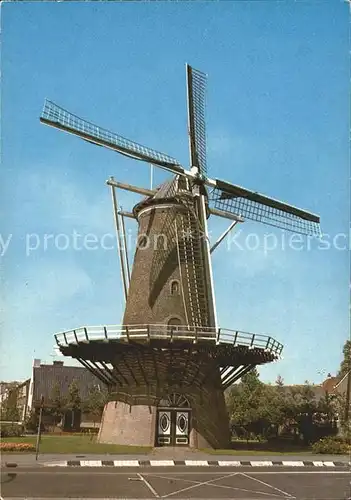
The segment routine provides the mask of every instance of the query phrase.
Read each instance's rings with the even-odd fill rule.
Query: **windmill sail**
[[[191,166],[197,167],[201,176],[206,177],[207,173],[206,152],[206,125],[205,121],[206,97],[206,88],[207,78],[205,74],[187,65],[187,81],[188,103],[188,114],[189,136],[190,148]]]
[[[174,173],[184,173],[184,170],[176,159],[170,156],[139,144],[91,123],[71,113],[60,107],[51,101],[45,100],[44,108],[40,120],[43,123],[76,135],[91,143],[109,148],[119,153],[135,159],[148,162],[159,166]]]
[[[248,219],[297,233],[314,236],[320,236],[320,220],[319,216],[293,206],[263,195],[223,181],[216,180],[214,188],[209,196],[210,206],[225,213],[241,216],[245,219]]]

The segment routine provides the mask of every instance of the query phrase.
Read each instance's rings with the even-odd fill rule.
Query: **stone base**
[[[145,446],[154,446],[155,441],[156,419],[156,407],[150,407],[143,405],[137,405],[131,406],[128,404],[118,401],[111,401],[105,405],[98,436],[98,441],[102,443],[108,443],[124,445]]]
[[[98,442],[134,446],[148,446],[153,447],[157,445],[157,439],[156,432],[157,424],[156,420],[157,416],[157,406],[150,406],[139,404],[132,405],[119,401],[111,401],[105,405],[98,436]],[[227,415],[219,411],[218,406],[203,408],[194,406],[191,410],[190,423],[189,448],[226,448],[229,443],[229,428]]]

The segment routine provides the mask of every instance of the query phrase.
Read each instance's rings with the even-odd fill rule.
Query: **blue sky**
[[[236,240],[230,240],[215,251],[213,265],[220,326],[271,335],[285,344],[284,359],[261,369],[261,379],[273,382],[280,373],[286,383],[317,382],[338,369],[343,344],[349,335],[349,282],[348,251],[335,248],[348,245],[349,224],[348,149],[348,5],[341,2],[222,2],[88,3],[12,3],[2,4],[2,237],[9,244],[2,258],[2,285],[1,379],[28,378],[33,357],[52,362],[54,333],[83,325],[120,324],[123,307],[123,298],[116,250],[58,249],[54,239],[62,245],[62,233],[72,242],[74,230],[81,238],[91,232],[99,238],[114,231],[109,191],[104,182],[112,174],[120,181],[149,186],[149,167],[38,123],[45,96],[76,114],[136,141],[172,155],[188,167],[185,77],[186,61],[209,75],[207,125],[209,175],[227,180],[321,214],[322,229],[332,243],[327,250],[314,243],[299,250],[282,246],[282,231],[248,222],[238,227]],[[210,219],[210,229],[213,240],[227,226],[225,221]],[[265,252],[262,243],[268,233],[280,241],[276,249]],[[123,192],[118,201],[128,210],[138,198]],[[249,248],[253,237],[260,242],[256,251]],[[166,175],[157,171],[156,182],[161,182]],[[127,228],[134,235],[133,222]]]

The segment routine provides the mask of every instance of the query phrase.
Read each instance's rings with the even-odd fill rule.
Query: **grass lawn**
[[[149,447],[127,446],[109,444],[97,443],[95,437],[91,438],[90,436],[82,435],[42,435],[40,446],[40,454],[45,453],[84,454],[144,454],[149,452],[153,448]],[[1,439],[3,443],[9,442],[16,443],[27,443],[36,445],[36,436],[22,436],[24,437],[5,438]]]
[[[226,455],[247,456],[251,456],[255,455],[259,456],[270,455],[274,456],[275,455],[311,455],[312,451],[308,449],[297,449],[293,451],[291,450],[286,451],[280,450],[273,451],[268,449],[267,450],[261,449],[263,450],[248,450],[238,449],[240,450],[232,449],[203,449],[203,451],[209,454],[218,455]]]
[[[84,454],[147,454],[153,449],[150,447],[127,446],[97,443],[95,435],[93,438],[87,435],[44,435],[41,436],[40,453]],[[209,454],[218,455],[234,455],[238,456],[257,455],[308,455],[312,453],[310,447],[304,447],[287,443],[271,444],[266,442],[250,441],[232,441],[232,448],[224,449],[202,449],[201,451]],[[36,445],[36,436],[22,436],[24,437],[3,438],[1,442],[26,443]],[[14,452],[5,452],[8,453],[16,453]]]
[[[274,442],[246,440],[232,440],[232,445],[230,449],[215,449],[217,450],[209,449],[203,450],[209,453],[217,455],[223,454],[232,455],[275,455],[307,455],[312,453],[310,446],[304,446],[300,444],[295,444],[287,440],[282,440]]]

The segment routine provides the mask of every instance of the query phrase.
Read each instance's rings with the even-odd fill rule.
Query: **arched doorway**
[[[189,401],[183,394],[173,393],[159,400],[157,412],[156,446],[185,446],[189,445],[190,424],[190,417],[191,409]]]

